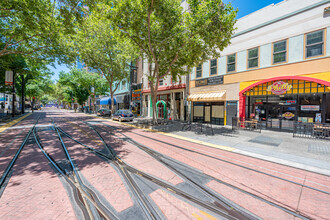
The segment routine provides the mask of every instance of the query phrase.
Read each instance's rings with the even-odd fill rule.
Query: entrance
[[[297,117],[297,110],[296,105],[281,105],[269,104],[266,104],[262,105],[256,105],[255,108],[255,119],[260,120],[263,128],[274,129],[289,130],[293,130],[294,122],[296,121]]]
[[[161,100],[156,103],[157,115],[158,118],[162,118],[166,119],[167,118],[166,105],[165,101]]]

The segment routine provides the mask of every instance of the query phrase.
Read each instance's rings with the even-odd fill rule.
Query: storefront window
[[[246,118],[251,119],[255,119],[261,121],[263,127],[267,128],[287,130],[293,130],[295,122],[313,123],[330,122],[329,118],[330,116],[330,110],[328,100],[330,100],[330,94],[324,85],[308,81],[300,80],[285,80],[283,81],[277,81],[264,83],[252,88],[246,92],[247,97],[246,104]]]

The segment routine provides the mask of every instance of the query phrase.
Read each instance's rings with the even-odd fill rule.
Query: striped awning
[[[192,94],[188,96],[187,100],[190,101],[225,101],[225,96],[226,92],[224,91],[220,91],[222,92],[218,92],[202,93]]]

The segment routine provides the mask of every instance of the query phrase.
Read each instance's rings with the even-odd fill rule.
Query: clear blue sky
[[[272,3],[276,4],[282,1],[283,0],[224,0],[225,3],[232,2],[232,6],[239,9],[237,16],[237,18],[240,18],[251,13],[269,5],[274,4]],[[54,74],[52,78],[53,80],[57,80],[59,72],[64,71],[69,71],[69,68],[65,65],[57,65],[56,63],[55,67],[57,68],[54,68],[50,66],[49,67]]]

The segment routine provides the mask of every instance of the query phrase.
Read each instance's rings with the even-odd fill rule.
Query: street
[[[330,176],[319,174],[235,153],[230,149],[220,149],[146,130],[140,129],[117,122],[84,114],[49,108],[48,110],[36,111],[18,123],[0,133],[0,169],[1,177],[4,181],[0,191],[0,219],[7,219],[260,219],[327,219],[330,214]],[[24,147],[5,179],[3,175],[20,147]]]

